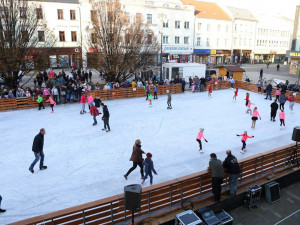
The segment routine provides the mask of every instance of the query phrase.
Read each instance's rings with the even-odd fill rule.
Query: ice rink
[[[132,172],[126,181],[123,176],[132,165],[129,160],[135,139],[142,139],[142,149],[153,154],[154,165],[158,175],[154,177],[154,184],[196,172],[207,168],[210,153],[215,152],[220,159],[224,160],[226,150],[231,149],[237,158],[241,158],[292,143],[291,138],[293,127],[300,124],[300,105],[295,103],[294,112],[290,111],[286,102],[286,129],[280,131],[278,113],[276,122],[270,122],[270,100],[265,100],[263,95],[250,93],[250,100],[255,103],[262,118],[257,121],[256,129],[251,129],[251,116],[246,114],[245,97],[246,91],[240,90],[236,104],[232,102],[233,90],[213,91],[211,100],[207,98],[207,93],[188,93],[172,95],[173,110],[167,110],[167,96],[159,96],[158,100],[153,101],[153,107],[149,108],[145,98],[140,98],[106,101],[110,114],[111,133],[102,132],[103,124],[98,116],[98,126],[92,126],[93,120],[89,114],[80,115],[81,104],[58,105],[52,115],[49,107],[41,111],[35,109],[5,112],[0,113],[1,154],[0,161],[0,193],[3,198],[2,207],[8,211],[0,215],[0,224],[5,224],[99,199],[123,192],[123,186],[134,183],[140,183],[140,174],[138,168]],[[33,139],[42,127],[46,129],[44,145],[45,163],[47,170],[40,171],[37,164],[35,168],[35,173],[31,174],[28,169],[34,158],[33,152],[31,151]],[[256,138],[247,140],[247,152],[244,156],[240,153],[242,139],[235,134],[241,134],[245,130]],[[199,128],[205,128],[204,135],[208,143],[203,142],[204,154],[200,154],[196,138]],[[149,186],[149,178],[144,185]]]

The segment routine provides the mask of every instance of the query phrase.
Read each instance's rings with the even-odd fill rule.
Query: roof
[[[235,19],[248,20],[253,21],[257,21],[256,17],[252,14],[250,10],[246,9],[230,7],[227,7],[228,9],[232,14]]]
[[[195,16],[199,18],[217,19],[222,20],[232,20],[230,16],[217,4],[212,2],[208,2],[193,0],[181,0],[182,3],[186,5],[191,5],[195,7]]]
[[[234,65],[227,65],[229,66],[224,66],[225,69],[231,72],[244,72],[246,71],[238,66]]]

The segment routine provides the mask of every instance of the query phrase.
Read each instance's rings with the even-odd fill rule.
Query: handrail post
[[[111,209],[111,220],[112,224],[114,224],[113,213],[113,206],[112,202],[110,203]]]
[[[200,177],[200,193],[199,197],[201,197],[202,191],[202,174]]]
[[[274,154],[273,166],[272,173],[274,173],[275,169],[276,158],[278,157],[276,157],[277,155],[276,151]]]
[[[85,219],[85,212],[86,211],[82,210],[83,222],[84,225],[86,224]]]
[[[255,162],[254,175],[254,180],[256,178],[257,164],[257,159],[256,157]]]
[[[170,206],[174,205],[173,204],[172,202],[173,200],[173,186],[171,183],[170,192]]]
[[[264,161],[264,156],[262,156],[261,170],[260,175],[261,173],[261,177],[263,175],[263,171]]]
[[[149,212],[150,214],[151,206],[150,202],[151,204],[150,200],[151,202],[150,196],[151,192],[149,190],[148,192],[148,214]]]

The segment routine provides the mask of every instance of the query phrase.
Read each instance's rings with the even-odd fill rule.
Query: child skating
[[[93,117],[94,123],[92,124],[93,126],[97,125],[97,121],[96,117],[100,114],[102,114],[98,112],[100,111],[95,107],[93,103],[90,103],[90,113]]]
[[[89,108],[89,110],[91,105],[90,104],[94,102],[94,101],[93,97],[90,93],[87,98]]]
[[[290,95],[288,98],[289,104],[289,108],[292,112],[293,110],[293,109],[295,102],[294,96],[291,94]]]
[[[213,86],[209,85],[208,90],[208,98],[211,98],[212,91],[212,87]]]
[[[253,111],[252,120],[252,124],[251,128],[253,128],[254,130],[256,123],[257,119],[258,121],[258,117],[259,117],[261,121],[261,117],[257,109],[257,107],[255,107]]]
[[[150,92],[148,95],[149,107],[152,107],[152,96]]]
[[[248,106],[250,95],[249,93],[246,93],[246,99],[245,97],[246,104],[245,102],[246,108]]]
[[[154,87],[154,99],[158,99],[157,94],[158,89],[158,85],[157,83]]]
[[[147,157],[144,161],[143,163],[144,167],[145,175],[143,179],[142,180],[141,184],[144,184],[145,181],[148,177],[149,175],[150,179],[150,185],[154,184],[153,183],[153,178],[152,171],[156,176],[157,174],[157,173],[154,168],[154,165],[152,159],[152,155],[151,153],[147,153],[146,156]]]
[[[38,106],[39,106],[38,110],[41,110],[41,108],[45,109],[45,108],[43,104],[43,97],[39,95],[38,96],[38,100],[37,98]]]
[[[279,88],[278,87],[275,93],[276,97],[276,100],[279,101],[279,99],[281,92]]]
[[[202,150],[202,144],[201,139],[203,138],[205,142],[209,142],[205,139],[203,132],[204,132],[204,129],[202,128],[200,128],[200,130],[197,136],[197,139],[196,140],[199,144],[199,150],[201,154],[205,152]]]
[[[53,100],[51,96],[50,96],[48,100],[45,102],[50,102],[50,106],[52,110],[51,113],[54,113],[53,107],[57,105],[56,104],[54,100]]]
[[[235,92],[234,90],[233,102],[236,102],[236,99],[238,95],[238,88],[236,88]]]
[[[248,101],[246,113],[249,113],[249,111],[252,116],[252,111],[251,106],[256,104],[252,103],[251,102],[249,99]]]
[[[248,138],[254,138],[254,136],[249,136],[247,135],[247,131],[244,131],[244,134],[239,134],[241,135],[237,134],[237,136],[242,136],[242,140],[241,140],[243,144],[242,148],[240,152],[240,153],[244,154],[246,150],[246,142]]]
[[[171,94],[169,90],[166,91],[168,97],[167,104],[168,105],[167,109],[172,109],[171,101],[172,99]]]
[[[283,108],[279,114],[280,124],[280,130],[285,129],[285,114]]]
[[[81,95],[80,102],[82,107],[82,111],[81,109],[80,114],[82,114],[86,113],[85,108],[85,103],[86,101],[85,94],[83,91]]]

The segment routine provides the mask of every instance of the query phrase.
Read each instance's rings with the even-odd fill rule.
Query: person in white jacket
[[[59,94],[58,89],[54,86],[51,91],[51,93],[53,96],[53,100],[58,103],[59,101]]]
[[[106,84],[103,89],[104,90],[109,90],[110,88],[109,83],[106,83]]]

